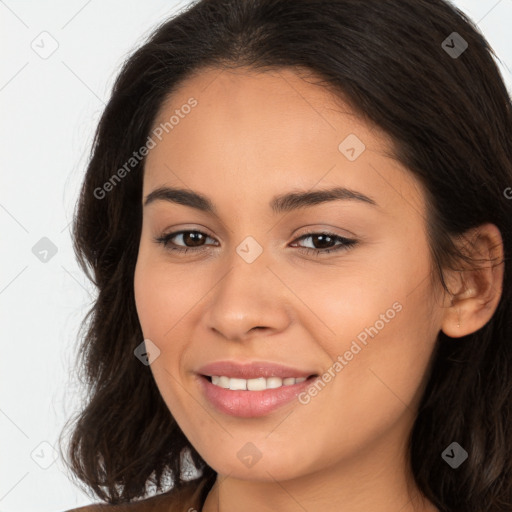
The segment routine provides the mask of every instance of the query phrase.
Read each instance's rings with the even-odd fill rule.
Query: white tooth
[[[247,383],[246,379],[233,378],[229,378],[229,389],[234,390],[246,390],[247,388]]]
[[[275,389],[284,386],[295,385],[293,384],[303,382],[307,379],[305,377],[297,378],[293,378],[291,377],[282,379],[278,377],[271,377],[267,378],[263,377],[250,379],[231,378],[227,376],[211,376],[211,383],[226,389],[237,390],[259,391],[267,389]]]
[[[278,377],[270,377],[266,379],[266,385],[267,389],[272,389],[277,388],[282,386],[282,379]]]
[[[247,380],[247,390],[254,391],[259,391],[264,390],[267,388],[266,383],[266,378],[263,377],[259,378],[251,379]]]
[[[220,376],[219,379],[219,380],[217,385],[226,389],[229,389],[230,387],[230,381],[229,377],[224,376]]]

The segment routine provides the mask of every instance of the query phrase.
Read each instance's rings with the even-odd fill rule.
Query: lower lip
[[[318,377],[312,377],[302,382],[286,386],[282,386],[278,388],[259,391],[235,390],[226,389],[211,383],[206,377],[199,375],[200,384],[207,399],[222,413],[232,416],[247,418],[259,417],[270,413],[287,403],[291,402],[313,382]]]

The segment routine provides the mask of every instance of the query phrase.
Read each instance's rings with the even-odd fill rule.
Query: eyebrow
[[[314,191],[294,192],[287,193],[275,196],[270,202],[270,207],[275,214],[283,213],[298,209],[310,207],[318,204],[340,200],[352,200],[379,207],[375,200],[357,191],[342,187],[336,187],[334,188]],[[218,216],[217,210],[212,202],[206,196],[190,190],[168,187],[159,187],[147,195],[143,205],[146,206],[158,200],[166,201],[187,206]]]

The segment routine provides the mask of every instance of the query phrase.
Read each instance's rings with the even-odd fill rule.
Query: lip
[[[204,395],[217,410],[228,415],[243,418],[251,418],[260,417],[269,414],[277,409],[293,400],[309,386],[312,382],[316,381],[319,377],[312,377],[302,382],[292,385],[282,386],[278,388],[259,391],[235,390],[226,389],[213,384],[203,375],[198,375],[199,384]]]
[[[318,378],[318,374],[313,371],[306,371],[282,365],[257,361],[246,364],[237,363],[232,361],[222,361],[209,364],[200,368],[197,373],[198,382],[202,392],[208,401],[219,411],[228,415],[243,418],[252,418],[259,417],[269,414],[277,409],[293,400]],[[208,378],[215,375],[247,379],[261,377],[278,377],[282,378],[291,377],[297,378],[306,377],[305,381],[291,385],[259,391],[237,390],[226,389],[212,384]]]
[[[257,361],[253,361],[249,363],[240,363],[233,361],[220,361],[205,365],[198,370],[197,373],[204,376],[226,376],[235,378],[252,379],[260,377],[268,378],[273,376],[282,378],[291,377],[295,378],[308,377],[312,375],[317,375],[317,372],[310,370],[302,370],[279,364]]]

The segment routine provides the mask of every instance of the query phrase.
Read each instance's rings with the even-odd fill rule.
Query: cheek
[[[139,253],[139,258],[136,265],[134,276],[134,294],[137,312],[144,336],[146,338],[152,339],[155,335],[157,326],[155,324],[160,316],[155,314],[155,310],[160,308],[160,301],[158,297],[158,289],[155,289],[154,283],[155,279],[155,275],[150,266],[145,264]]]
[[[197,284],[190,270],[186,265],[180,269],[171,265],[162,258],[147,258],[139,257],[134,274],[134,290],[137,313],[144,337],[156,344],[160,351],[159,357],[152,363],[151,368],[156,378],[165,380],[167,386],[172,385],[165,370],[177,375],[181,370],[181,366],[191,335],[190,328],[192,320],[197,313],[197,305],[205,294],[205,289]],[[191,285],[191,278],[196,285]]]
[[[432,305],[432,291],[428,278],[430,269],[427,249],[425,246],[425,257],[413,256],[407,249],[396,250],[376,263],[365,265],[365,273],[339,273],[343,276],[335,282],[320,279],[316,281],[318,286],[310,290],[307,296],[310,307],[320,313],[322,324],[329,327],[328,335],[322,338],[323,347],[333,363],[342,359],[341,364],[331,370],[336,376],[332,381],[333,402],[340,404],[339,414],[354,421],[366,418],[370,422],[380,415],[382,419],[392,417],[415,401],[431,356],[437,336],[435,314],[435,309]]]
[[[388,325],[398,314],[396,310],[401,308],[399,300],[404,298],[403,290],[407,287],[400,276],[387,282],[385,272],[385,265],[355,265],[348,261],[334,269],[330,267],[317,269],[314,278],[305,273],[286,276],[289,282],[293,282],[293,291],[302,300],[297,309],[304,312],[300,321],[333,360],[350,349],[353,340],[360,340],[362,344],[372,336],[368,331],[376,324],[378,332],[389,330]]]
[[[176,294],[177,279],[173,278],[171,283],[171,276],[158,262],[143,258],[141,253],[137,262],[134,275],[134,291],[137,312],[144,338],[153,341],[160,351],[159,356],[151,363],[150,368],[163,399],[171,412],[182,410],[186,405],[181,398],[180,391],[180,386],[176,384],[176,377],[179,372],[179,365],[180,355],[184,348],[180,343],[179,328],[179,320],[185,312],[183,305],[183,294]]]
[[[166,339],[171,335],[173,326],[177,323],[179,316],[179,305],[181,301],[177,300],[177,296],[182,297],[182,293],[177,294],[179,283],[157,262],[143,258],[141,254],[138,259],[134,275],[134,293],[137,312],[140,324],[145,338],[149,338],[159,346],[160,350],[164,349]]]
[[[165,336],[180,317],[180,312],[183,308],[184,299],[191,287],[187,285],[185,272],[175,272],[161,256],[153,254],[154,250],[149,248],[143,242],[140,248],[134,275],[134,293],[138,316],[145,336],[149,338],[161,339]]]
[[[339,320],[338,329],[345,329],[346,334],[339,338],[335,347],[330,347],[332,359],[342,356],[342,368],[335,377],[335,384],[332,388],[332,402],[340,404],[337,414],[351,424],[367,425],[369,429],[381,429],[394,423],[404,412],[413,411],[421,394],[426,372],[436,340],[436,334],[429,317],[429,310],[426,289],[409,296],[405,293],[389,294],[387,299],[375,302],[367,309],[363,318],[360,313],[345,317],[344,325]],[[392,303],[393,298],[399,299]]]

